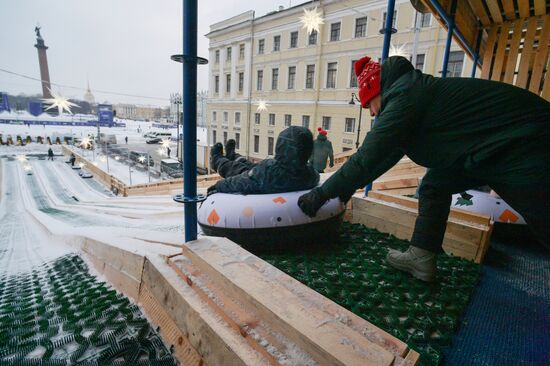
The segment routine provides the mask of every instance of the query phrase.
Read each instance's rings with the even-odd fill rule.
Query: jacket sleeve
[[[334,164],[334,157],[332,144],[329,140],[329,157],[330,165],[333,166]]]
[[[333,198],[339,196],[345,196],[370,183],[388,170],[404,156],[405,152],[404,147],[407,136],[411,133],[413,122],[415,118],[415,110],[406,95],[402,94],[391,98],[379,117],[374,127],[367,135],[361,146],[356,153],[352,155],[348,161],[322,185],[322,190],[326,197]]]
[[[227,178],[219,181],[215,184],[215,188],[217,192],[223,193],[227,193],[252,194],[261,193],[261,185],[257,177],[257,172],[254,172],[258,169],[256,167],[249,170],[238,175]]]

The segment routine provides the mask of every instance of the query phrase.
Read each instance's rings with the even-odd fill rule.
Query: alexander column
[[[50,83],[49,71],[46,52],[48,48],[45,44],[43,39],[40,33],[40,27],[36,25],[35,30],[37,38],[37,42],[35,45],[38,51],[39,62],[40,68],[40,73],[42,82],[43,98],[52,98],[50,91],[51,86]]]

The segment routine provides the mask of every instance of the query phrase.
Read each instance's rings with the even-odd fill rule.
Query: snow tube
[[[497,222],[515,224],[526,225],[526,223],[522,216],[509,205],[500,197],[487,193],[475,190],[468,190],[468,191],[453,195],[452,203],[452,207],[479,213],[490,216],[493,221]]]
[[[206,235],[226,237],[246,248],[252,250],[267,251],[293,249],[302,249],[336,241],[342,221],[345,206],[338,198],[329,200],[318,212],[314,218],[310,218],[301,211],[297,204],[298,198],[309,190],[302,191],[270,194],[246,195],[219,193],[210,195],[201,204],[198,211],[198,223]]]

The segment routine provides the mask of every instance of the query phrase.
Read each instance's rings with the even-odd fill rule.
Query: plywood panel
[[[493,56],[494,48],[496,42],[497,36],[497,32],[500,26],[494,25],[489,31],[487,40],[483,56],[483,60],[481,78],[484,79],[489,79],[489,78]]]
[[[522,35],[522,31],[524,20],[517,20],[514,25],[512,39],[510,45],[510,47],[503,82],[513,84],[514,74],[516,70],[517,60]]]
[[[550,40],[550,15],[546,15],[544,19],[543,27],[539,39],[539,44],[537,49],[530,83],[529,90],[539,95],[541,79],[545,68],[548,61],[548,44]]]
[[[508,41],[509,32],[508,32],[510,25],[509,23],[504,23],[500,30],[500,34],[498,38],[498,42],[497,49],[495,56],[495,60],[492,72],[491,79],[495,81],[500,81],[502,77],[502,73],[504,66],[504,62],[506,49]]]
[[[534,39],[536,31],[537,23],[537,18],[533,17],[528,20],[527,32],[524,39],[524,46],[522,51],[517,81],[516,82],[516,86],[526,89],[528,76],[529,68],[531,64],[531,60],[533,53],[533,47]]]

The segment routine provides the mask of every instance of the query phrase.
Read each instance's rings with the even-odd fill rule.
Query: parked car
[[[158,144],[162,142],[162,139],[158,137],[152,137],[154,138],[150,138],[146,139],[146,143],[149,144]]]

